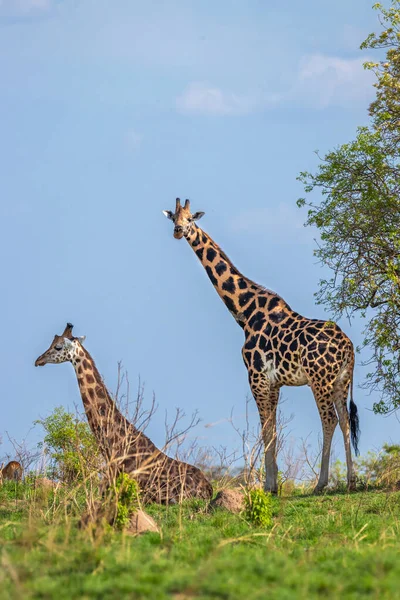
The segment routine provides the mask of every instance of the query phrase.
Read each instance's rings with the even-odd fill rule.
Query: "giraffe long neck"
[[[193,226],[186,239],[203,265],[211,282],[224,303],[239,325],[243,328],[254,315],[258,308],[263,309],[272,298],[276,298],[276,295],[242,275],[226,255],[207,233],[197,226]]]
[[[149,456],[157,454],[159,451],[149,438],[128,421],[120,411],[111,397],[92,358],[85,348],[80,346],[72,361],[75,370],[84,407],[90,427],[99,445],[100,450],[106,459],[114,462],[128,470],[137,469]]]

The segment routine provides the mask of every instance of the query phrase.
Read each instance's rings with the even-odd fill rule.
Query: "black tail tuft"
[[[351,396],[350,403],[350,420],[351,438],[352,444],[357,457],[359,453],[358,445],[360,432],[358,410],[356,405]]]

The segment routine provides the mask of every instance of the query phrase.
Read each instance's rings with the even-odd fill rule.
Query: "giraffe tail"
[[[353,373],[351,378],[350,397],[350,425],[351,439],[355,454],[357,456],[359,455],[359,451],[358,446],[360,433],[359,422],[358,410],[356,405],[353,399]]]

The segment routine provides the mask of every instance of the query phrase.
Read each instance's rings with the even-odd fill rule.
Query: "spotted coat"
[[[332,322],[307,318],[294,311],[282,297],[246,277],[240,272],[213,239],[195,223],[204,213],[191,213],[189,200],[182,206],[178,198],[175,211],[163,211],[174,222],[174,237],[178,239],[185,238],[203,266],[214,288],[237,323],[243,330],[245,339],[242,351],[243,359],[248,372],[250,386],[258,408],[265,447],[266,477],[265,488],[273,492],[277,491],[276,439],[276,413],[280,387],[285,386],[298,386],[309,385],[313,392],[321,419],[323,432],[323,446],[321,472],[315,491],[319,491],[328,484],[329,457],[332,437],[338,421],[343,433],[347,462],[349,487],[354,487],[355,478],[350,447],[350,434],[357,453],[358,432],[358,418],[356,406],[351,397],[350,406],[350,417],[347,408],[347,395],[353,379],[354,352],[352,343],[338,325]]]

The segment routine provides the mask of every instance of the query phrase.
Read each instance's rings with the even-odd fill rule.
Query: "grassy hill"
[[[150,533],[135,537],[105,529],[95,535],[77,528],[79,501],[75,498],[61,502],[54,500],[52,492],[37,494],[25,484],[6,482],[0,489],[0,600],[38,598],[59,600],[75,598],[121,599],[144,598],[154,600],[258,599],[367,598],[391,599],[400,598],[400,493],[377,491],[317,496],[296,496],[273,499],[273,526],[265,530],[252,526],[241,517],[218,509],[210,513],[204,504],[198,501],[172,507],[151,506],[147,509],[161,527],[161,535]]]

